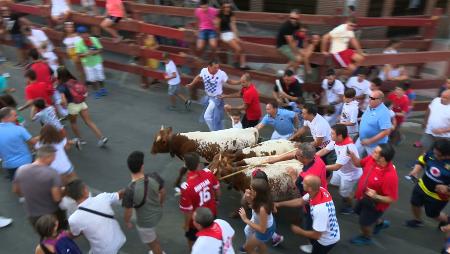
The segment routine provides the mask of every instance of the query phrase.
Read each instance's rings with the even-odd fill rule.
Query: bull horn
[[[159,134],[156,139],[156,143],[157,142],[161,140],[161,136]]]
[[[163,131],[164,129],[164,125],[161,125],[161,129],[159,130]]]

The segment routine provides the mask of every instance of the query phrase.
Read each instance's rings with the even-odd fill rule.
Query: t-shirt
[[[327,145],[325,149],[329,151],[335,150],[337,158],[335,163],[343,166],[337,171],[347,180],[352,181],[358,180],[362,173],[362,169],[360,167],[356,167],[353,163],[351,159],[347,154],[347,150],[352,152],[359,158],[358,152],[356,147],[351,138],[347,137],[346,139],[341,142],[335,143],[337,142],[332,141]]]
[[[312,121],[304,120],[304,126],[308,126],[310,130],[313,138],[315,140],[318,138],[323,137],[323,141],[320,147],[318,148],[324,148],[331,140],[331,129],[330,125],[326,119],[319,114],[316,114],[316,115]]]
[[[96,37],[88,37],[90,38],[86,40],[87,41],[87,45],[86,43],[84,39],[79,40],[75,42],[75,52],[78,54],[83,54],[88,52],[92,49],[93,50],[102,49],[102,45]],[[83,57],[81,57],[81,61],[83,65],[84,66],[89,67],[93,67],[99,64],[102,64],[103,60],[101,54],[94,54],[96,55],[91,55]]]
[[[429,111],[430,111],[425,133],[430,134],[437,137],[441,137],[450,138],[450,132],[447,132],[443,134],[434,134],[431,130],[438,128],[448,128],[450,125],[450,104],[445,105],[441,103],[441,98],[439,97],[434,99],[433,99],[431,103],[429,105]]]
[[[345,88],[342,82],[336,79],[332,85],[329,84],[328,79],[324,79],[322,82],[322,88],[325,92],[326,100],[327,98],[327,103],[330,104],[336,102],[340,100],[340,96],[343,96]],[[343,102],[340,103],[335,105],[337,109],[342,103]]]
[[[400,97],[398,96],[393,92],[388,95],[388,99],[392,102],[392,110],[396,113],[406,113],[409,111],[409,107],[410,103],[408,98],[406,94]],[[402,116],[396,115],[395,116],[397,122],[397,126],[404,122],[405,116]]]
[[[359,138],[361,140],[373,137],[379,133],[384,130],[390,129],[392,126],[389,110],[383,103],[375,108],[368,107],[362,116],[360,123],[360,134]],[[370,147],[374,147],[380,144],[387,143],[388,140],[388,136],[385,137],[372,144],[368,145]]]
[[[296,79],[291,83],[290,84],[286,84],[281,78],[280,83],[282,88],[285,93],[291,96],[296,97],[302,97],[302,91],[300,82]],[[275,85],[273,89],[275,90],[273,91],[279,93],[279,89],[277,85]]]
[[[7,80],[3,75],[0,75],[0,95],[5,94],[7,89],[8,89],[8,85]]]
[[[83,39],[79,36],[76,36],[72,37],[68,37],[64,38],[63,43],[65,46],[70,57],[76,55],[75,47],[75,43],[80,40]]]
[[[195,16],[197,17],[199,30],[215,30],[215,26],[214,21],[215,19],[218,14],[218,10],[212,7],[208,7],[207,11],[205,11],[201,8],[196,8],[195,11]]]
[[[10,33],[14,35],[15,34],[22,34],[21,29],[21,25],[20,18],[26,15],[27,14],[16,13],[12,13],[9,18],[9,19],[6,24],[6,29],[9,30]]]
[[[32,138],[31,134],[23,127],[17,125],[13,123],[0,123],[0,157],[2,160],[2,167],[6,169],[13,169],[17,168],[21,166],[32,162],[32,156],[28,145],[26,142]]]
[[[28,217],[35,217],[53,213],[58,210],[58,203],[54,201],[50,190],[55,187],[61,187],[61,179],[57,172],[48,166],[32,164],[27,164],[20,167],[16,172],[14,180],[14,183],[18,185],[22,194],[25,198],[25,210]]]
[[[353,134],[358,133],[359,126],[358,121],[358,116],[359,112],[358,103],[357,101],[352,101],[348,103],[344,103],[342,111],[340,117],[340,122],[350,122],[356,124],[352,126],[346,126],[347,128],[348,134]]]
[[[118,17],[124,17],[125,15],[123,9],[123,5],[122,0],[107,0],[106,3],[106,10],[109,16]]]
[[[42,57],[44,58],[51,69],[52,69],[53,73],[56,73],[57,69],[59,65],[58,63],[58,59],[55,53],[51,51],[47,51],[47,52],[42,53]]]
[[[318,241],[321,245],[326,246],[336,243],[340,240],[340,231],[338,221],[337,222],[335,207],[332,198],[331,194],[324,188],[320,187],[319,192],[312,199],[308,193],[303,196],[303,201],[309,202],[310,206],[310,210],[312,221],[312,230],[322,233]]]
[[[58,130],[62,130],[64,127],[60,122],[57,116],[57,114],[54,107],[52,106],[47,106],[47,107],[40,111],[36,113],[32,120],[35,121],[40,121],[40,123],[44,125],[47,124],[51,125],[57,129]]]
[[[329,32],[330,37],[331,35],[331,40],[330,53],[334,54],[345,50],[348,49],[349,42],[352,38],[356,38],[354,32],[347,29],[347,24],[341,24]]]
[[[370,87],[371,85],[369,81],[365,79],[361,82],[358,82],[358,77],[355,76],[350,78],[347,82],[345,86],[348,88],[352,88],[354,89],[356,93],[356,97],[360,96],[365,95],[365,99],[363,100],[358,100],[359,102],[359,110],[364,111],[367,107],[371,91]]]
[[[220,219],[215,219],[213,225],[208,228],[200,230],[197,234],[198,237],[194,244],[192,248],[191,254],[204,254],[208,253],[229,254],[233,254],[235,253],[233,248],[232,239],[235,233],[235,232],[228,222]]]
[[[89,242],[91,249],[91,253],[96,254],[106,254],[117,253],[126,241],[126,237],[123,233],[117,220],[101,216],[82,210],[78,209],[68,219],[71,233],[76,236],[82,233]],[[114,216],[114,212],[111,205],[115,204],[119,204],[120,199],[118,193],[101,193],[94,197],[89,197],[80,204],[79,207],[83,207],[106,214]]]
[[[159,198],[159,192],[162,187],[163,189],[164,182],[161,178],[156,172],[148,176],[148,187],[146,200],[144,204],[140,208],[135,208],[137,220],[137,225],[142,228],[152,228],[156,226],[161,219],[162,215],[162,209]],[[135,206],[140,204],[144,198],[145,182],[144,177],[135,181],[134,182],[134,193],[132,199],[128,199],[124,198],[122,205],[127,208],[132,208]],[[130,188],[133,183],[129,183],[129,188]]]
[[[186,212],[193,212],[196,208],[201,207],[206,207],[210,209],[215,216],[217,213],[215,191],[219,189],[220,185],[217,179],[214,175],[210,170],[205,168],[201,170],[189,171],[187,175],[187,180],[181,186],[181,194],[179,206],[181,211]],[[191,219],[191,227],[192,225],[192,221]]]
[[[277,36],[277,48],[278,48],[284,45],[287,45],[287,42],[285,36],[294,36],[295,32],[298,30],[300,25],[298,24],[294,24],[290,21],[289,20],[285,22],[284,22],[280,28],[279,28]]]
[[[220,22],[220,32],[225,33],[223,32],[228,32],[232,31],[231,28],[231,19],[234,15],[234,14],[231,10],[229,14],[224,14],[222,10],[221,10],[219,14]]]
[[[46,62],[39,60],[30,64],[29,67],[31,69],[35,72],[36,76],[36,81],[39,82],[52,83],[52,70],[49,65]]]
[[[26,37],[28,38],[28,39],[33,45],[33,46],[39,50],[41,49],[43,44],[46,44],[47,46],[46,51],[53,51],[54,49],[54,47],[52,43],[48,38],[45,33],[41,30],[35,29],[31,29],[31,35]]]
[[[69,173],[73,168],[73,166],[67,155],[65,150],[65,146],[67,143],[67,139],[65,138],[59,143],[51,144],[56,150],[54,162],[49,166],[53,169],[60,175]],[[40,142],[39,142],[35,145],[36,149],[37,149],[44,145]]]
[[[42,82],[35,82],[28,84],[25,88],[25,98],[27,101],[37,99],[39,98],[44,99],[47,105],[51,105],[53,104],[52,99],[52,97],[54,90],[51,84]]]
[[[448,169],[450,164],[450,159],[442,159],[438,160],[432,151],[430,151],[425,154],[421,154],[415,164],[422,166],[424,172],[421,179],[423,184],[419,184],[419,187],[435,199],[444,201],[448,201],[450,197],[449,195],[442,194],[436,193],[436,185],[442,184],[447,186],[450,185],[450,170]]]
[[[301,172],[300,172],[295,184],[302,194],[303,194],[303,187],[302,183],[304,178],[308,175],[314,175],[320,178],[321,182],[321,187],[325,189],[327,189],[328,185],[326,175],[326,166],[324,162],[320,157],[316,155],[313,161],[308,164],[304,165],[304,166]]]
[[[270,116],[272,115],[266,114],[262,119],[261,123],[265,125],[270,125],[274,127],[275,131],[281,135],[286,135],[291,134],[294,132],[295,128],[294,123],[294,119],[296,115],[295,112],[289,110],[278,108],[277,112],[275,117]]]
[[[363,173],[358,183],[357,188],[355,193],[355,197],[359,200],[363,198],[363,195],[366,191],[368,187],[376,191],[378,195],[387,196],[391,197],[395,202],[398,198],[398,178],[396,170],[394,165],[390,161],[387,166],[383,167],[379,166],[370,154],[361,160],[361,165],[363,169]],[[385,203],[377,202],[376,205],[376,210],[380,211],[384,211],[391,205]]]
[[[206,94],[211,97],[214,97],[222,94],[223,92],[223,84],[227,82],[228,78],[227,74],[223,71],[222,70],[218,70],[216,74],[211,74],[208,69],[207,67],[201,70],[200,74],[199,74],[203,81],[205,89]]]
[[[167,81],[169,85],[176,85],[180,84],[181,81],[179,73],[175,64],[172,60],[168,60],[170,61],[165,65],[165,71],[166,75],[171,76],[174,72],[176,73],[176,77],[171,79]]]
[[[247,106],[247,108],[245,112],[247,120],[258,120],[260,119],[262,114],[259,97],[259,94],[254,84],[250,84],[247,88],[243,87],[241,90],[242,99]]]

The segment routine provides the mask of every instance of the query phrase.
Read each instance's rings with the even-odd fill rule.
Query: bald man
[[[383,103],[384,96],[383,91],[378,90],[372,91],[369,97],[369,106],[364,112],[361,119],[359,131],[360,135],[356,143],[356,147],[361,158],[367,154],[368,155],[372,154],[377,145],[387,143],[388,141],[388,137],[390,133],[392,125],[389,110]]]
[[[336,216],[335,207],[330,193],[325,189],[321,187],[321,179],[314,175],[307,175],[303,181],[303,188],[306,193],[302,198],[297,198],[292,200],[275,203],[275,208],[284,207],[298,207],[303,206],[308,203],[310,207],[312,220],[312,226],[310,230],[306,230],[296,225],[291,225],[291,229],[295,234],[309,238],[312,245],[312,251],[308,245],[299,246],[304,252],[318,254],[326,254],[333,248],[340,239],[340,231]]]

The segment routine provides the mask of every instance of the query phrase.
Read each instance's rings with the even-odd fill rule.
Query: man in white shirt
[[[304,119],[304,126],[297,131],[289,140],[293,140],[297,138],[302,136],[309,128],[314,140],[311,144],[317,149],[321,149],[330,143],[331,139],[331,129],[328,123],[318,112],[317,106],[314,104],[308,103],[304,105],[302,111],[302,115]]]
[[[358,102],[354,100],[356,94],[355,89],[351,88],[348,88],[344,93],[344,103],[342,112],[339,118],[339,123],[347,127],[348,134],[354,141],[358,133],[359,126],[358,121],[358,117],[359,111],[358,106]]]
[[[279,207],[301,207],[308,203],[310,206],[312,221],[312,230],[306,230],[296,225],[290,225],[293,233],[310,239],[312,246],[312,250],[304,245],[301,246],[301,250],[308,253],[315,253],[326,254],[333,248],[340,239],[340,230],[336,216],[335,207],[330,193],[325,189],[321,187],[321,182],[320,178],[314,175],[307,175],[303,181],[303,187],[305,192],[308,192],[303,197],[277,203],[274,204],[276,209]]]
[[[78,208],[69,218],[70,233],[74,236],[84,235],[89,242],[91,249],[89,253],[96,254],[116,254],[125,242],[126,238],[114,216],[114,212],[111,205],[115,204],[120,205],[120,200],[123,195],[123,191],[112,193],[101,193],[94,197],[90,197],[88,188],[81,180],[77,179],[69,183],[66,188],[67,195],[77,202]]]
[[[356,99],[359,103],[359,108],[362,113],[367,107],[368,105],[369,98],[371,91],[370,86],[371,88],[371,82],[366,79],[366,75],[367,71],[361,67],[358,71],[358,72],[357,76],[354,76],[348,79],[345,86],[348,88],[352,88],[355,90],[356,94]]]
[[[31,43],[33,47],[37,49],[40,52],[42,52],[44,47],[45,48],[44,52],[48,51],[52,52],[54,49],[54,47],[52,43],[46,35],[42,30],[26,27],[25,30],[25,34],[27,38]]]
[[[205,92],[207,96],[206,109],[204,113],[204,119],[210,131],[214,131],[221,130],[224,128],[222,120],[224,116],[224,102],[222,97],[223,89],[223,84],[237,85],[241,83],[238,81],[229,80],[228,75],[224,71],[220,70],[218,61],[213,60],[209,62],[207,67],[202,69],[199,75],[196,76],[192,82],[187,85],[188,88],[190,88],[195,84],[201,81],[204,83]]]
[[[336,79],[336,75],[334,69],[330,69],[327,71],[326,78],[322,82],[322,90],[323,88],[322,98],[326,99],[326,101],[322,101],[322,105],[327,105],[334,106],[334,113],[329,116],[329,123],[336,123],[337,118],[340,114],[342,110],[344,92],[345,88],[343,84],[340,80]]]
[[[220,219],[214,219],[214,216],[210,209],[206,207],[198,207],[193,214],[193,223],[198,231],[197,235],[198,237],[194,244],[192,248],[191,254],[203,254],[210,253],[231,254],[235,253],[233,248],[232,239],[235,233],[235,232],[228,222]]]
[[[438,139],[450,139],[450,89],[447,89],[438,97],[432,100],[427,109],[424,121],[424,130],[425,130],[420,142],[423,146],[425,152],[432,148],[434,142]]]
[[[349,17],[346,23],[338,26],[328,33],[322,37],[322,46],[321,44],[322,53],[326,55],[331,54],[333,55],[333,58],[338,65],[347,69],[346,74],[348,75],[352,73],[364,59],[364,55],[362,51],[361,47],[358,41],[355,37],[354,30],[356,26],[354,17]],[[356,52],[348,47],[350,44],[355,50],[356,48]],[[330,44],[329,51],[327,51],[328,47],[328,44]]]
[[[184,95],[180,93],[180,86],[181,80],[180,75],[174,62],[169,58],[169,54],[165,52],[162,56],[162,59],[165,65],[165,71],[164,78],[168,84],[168,94],[170,98],[171,105],[169,106],[169,110],[176,110],[176,99],[177,97],[183,101],[186,108],[186,110],[190,110],[191,100],[187,99]]]
[[[353,142],[353,141],[348,135],[346,125],[338,124],[334,126],[333,125],[331,135],[333,141],[329,143],[326,147],[317,152],[317,155],[322,157],[334,150],[337,156],[336,162],[334,164],[326,166],[327,171],[332,171],[333,173],[330,183],[331,184],[339,187],[339,192],[343,200],[343,207],[339,210],[343,214],[350,214],[353,212],[352,205],[353,190],[360,177],[362,174],[362,169],[353,165],[351,159],[347,154],[348,150],[354,153],[359,158],[356,147]]]

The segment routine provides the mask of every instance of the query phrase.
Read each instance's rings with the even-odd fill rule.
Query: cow
[[[173,133],[171,127],[165,128],[162,125],[161,128],[155,136],[151,151],[152,154],[163,153],[169,153],[173,157],[177,157],[182,160],[183,159],[183,155],[189,152],[196,152],[208,162],[212,161],[215,155],[223,151],[233,151],[254,145],[258,142],[259,134],[257,128],[235,129],[235,128],[209,132],[199,132],[201,131],[182,133]],[[178,186],[187,169],[184,168],[180,173],[175,185]]]
[[[233,166],[233,162],[227,157],[222,157],[222,154],[218,154],[211,164],[210,163],[209,168],[219,179],[222,178],[227,183],[231,184],[236,190],[243,192],[250,187],[251,175],[254,169],[259,169],[263,171],[267,174],[273,200],[278,202],[279,201],[289,200],[298,197],[299,193],[296,189],[295,184],[287,173],[289,168],[294,168],[298,175],[304,166],[297,160],[291,160],[283,161],[272,164],[263,163],[267,160],[267,157],[260,157],[254,160],[246,166]]]
[[[229,152],[223,154],[223,156],[227,156],[234,161],[241,161],[247,158],[275,155],[279,155],[296,149],[296,143],[291,141],[285,140],[271,140],[262,142],[246,148],[235,151],[237,152],[233,152],[227,151]]]

